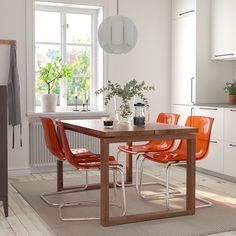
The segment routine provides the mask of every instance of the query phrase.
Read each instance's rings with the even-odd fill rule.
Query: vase
[[[236,95],[229,95],[229,99],[228,100],[229,104],[236,104]]]
[[[43,94],[45,95],[41,95],[41,102],[42,108],[42,112],[56,112],[57,99],[57,95],[49,94]]]
[[[117,96],[115,96],[114,99],[114,105],[116,121],[119,123],[126,123],[131,124],[133,119],[134,106],[135,98],[136,97],[134,97],[128,101],[127,106],[128,104],[128,109],[125,110],[128,111],[132,114],[125,116],[124,115],[125,111],[123,110],[122,109],[122,98]]]

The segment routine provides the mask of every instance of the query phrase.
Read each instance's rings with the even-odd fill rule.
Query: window
[[[101,8],[95,7],[83,7],[59,4],[48,4],[41,2],[37,2],[35,6],[35,103],[36,107],[40,107],[40,95],[47,93],[47,86],[42,81],[38,79],[39,69],[57,57],[61,57],[63,62],[73,66],[73,77],[69,80],[56,81],[52,90],[52,93],[58,96],[58,105],[63,110],[73,110],[75,103],[75,96],[78,96],[78,104],[80,104],[88,102],[91,109],[96,109],[96,99],[93,92],[97,89],[97,85],[102,83],[97,80],[102,80],[102,65],[103,59],[101,50],[98,46],[97,37],[97,31],[99,20],[101,17]]]

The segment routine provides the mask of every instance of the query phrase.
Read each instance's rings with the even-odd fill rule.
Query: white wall
[[[155,85],[156,91],[148,94],[151,107],[151,116],[153,120],[160,111],[170,111],[170,49],[170,44],[171,30],[170,26],[171,14],[171,0],[120,0],[120,14],[128,16],[136,23],[139,33],[138,42],[134,50],[125,55],[109,55],[108,79],[115,81],[126,81],[135,78],[140,81],[144,80],[149,85]],[[29,166],[29,153],[28,120],[26,116],[26,82],[32,78],[26,78],[26,18],[26,0],[0,0],[0,39],[17,39],[17,50],[18,68],[20,77],[21,89],[22,116],[23,120],[23,147],[19,148],[18,135],[16,138],[16,147],[13,151],[11,148],[11,132],[9,136],[9,170],[22,169],[27,169]],[[9,61],[9,46],[0,46],[0,83],[6,83],[6,79],[8,75]],[[110,14],[115,14],[116,9],[115,6],[116,1],[110,0],[108,7]]]
[[[11,147],[12,143],[12,130],[10,126],[8,130],[9,134],[8,136],[9,152],[9,168],[13,171],[18,171],[22,169],[25,171],[29,166],[28,164],[29,156],[28,152],[29,148],[28,127],[28,120],[25,115],[26,113],[26,43],[25,36],[26,32],[25,27],[25,0],[0,0],[0,39],[12,39],[17,40],[17,51],[18,69],[20,77],[21,91],[21,105],[23,124],[23,147],[21,148],[19,144],[19,128],[18,126],[15,132],[15,147],[14,151]],[[9,53],[10,47],[6,46],[0,45],[0,84],[7,84],[9,65]]]
[[[144,81],[149,85],[154,85],[156,89],[154,92],[150,92],[147,97],[148,97],[150,103],[151,119],[154,120],[159,112],[170,111],[170,64],[171,48],[170,44],[171,30],[171,1],[167,0],[119,0],[120,6],[119,14],[122,15],[129,16],[136,24],[138,31],[138,41],[136,46],[130,53],[121,55],[113,55],[109,56],[110,60],[110,63],[108,79],[115,81],[121,81],[125,82],[134,78],[135,78],[139,81]],[[114,6],[110,6],[110,12],[114,11]]]

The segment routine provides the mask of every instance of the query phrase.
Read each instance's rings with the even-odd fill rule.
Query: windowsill
[[[89,111],[85,112],[77,111],[60,111],[56,112],[29,112],[26,114],[29,119],[33,119],[38,118],[41,116],[46,116],[51,118],[70,119],[70,118],[77,119],[92,119],[105,117],[109,116],[109,113],[104,111]]]

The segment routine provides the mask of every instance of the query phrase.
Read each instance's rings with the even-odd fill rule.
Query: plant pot
[[[58,95],[50,94],[44,94],[46,95],[41,95],[41,102],[42,108],[42,112],[56,112],[57,96]]]
[[[236,104],[236,95],[229,95],[229,96],[228,100],[229,104]]]

